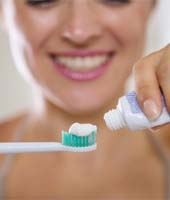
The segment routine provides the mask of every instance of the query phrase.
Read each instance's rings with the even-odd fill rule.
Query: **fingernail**
[[[160,113],[156,104],[153,100],[149,99],[145,101],[144,104],[144,111],[146,115],[150,121],[154,121],[155,120],[159,117]]]

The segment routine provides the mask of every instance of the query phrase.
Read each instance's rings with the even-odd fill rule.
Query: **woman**
[[[34,102],[30,110],[1,124],[0,129],[0,141],[56,141],[60,140],[60,133],[62,129],[67,130],[73,122],[97,124],[99,130],[97,138],[98,150],[84,154],[66,153],[22,154],[9,157],[1,156],[2,171],[1,176],[1,196],[10,197],[32,199],[41,198],[48,199],[52,198],[57,199],[130,199],[134,198],[139,199],[163,198],[165,194],[164,175],[164,167],[166,163],[161,161],[160,150],[155,142],[155,134],[146,134],[149,130],[132,132],[126,129],[120,130],[115,134],[109,131],[103,121],[103,116],[105,112],[116,106],[118,98],[124,94],[124,85],[132,70],[132,66],[136,63],[133,69],[138,99],[142,109],[150,120],[154,120],[159,116],[162,108],[161,106],[160,87],[164,95],[168,109],[170,100],[169,83],[170,45],[142,59],[141,57],[145,44],[145,35],[148,18],[154,8],[155,0],[144,1],[134,0],[19,0],[6,0],[1,2],[1,16],[3,24],[9,37],[12,52],[16,65],[19,70],[35,89]],[[169,125],[160,127],[159,143],[162,143],[162,147],[169,148]]]

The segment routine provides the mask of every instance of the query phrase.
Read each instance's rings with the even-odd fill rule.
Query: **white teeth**
[[[80,70],[84,71],[82,70],[92,69],[96,68],[100,66],[104,63],[106,62],[109,57],[107,53],[107,56],[106,54],[101,56],[97,56],[89,57],[91,56],[83,57],[68,57],[60,56],[55,58],[56,62],[58,62],[67,67],[74,70],[79,70],[80,72]]]

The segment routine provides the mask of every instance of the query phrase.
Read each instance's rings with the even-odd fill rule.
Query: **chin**
[[[85,102],[75,103],[72,102],[70,103],[66,105],[65,105],[63,109],[67,112],[72,115],[79,116],[86,116],[88,115],[93,116],[91,115],[96,114],[100,112],[104,106],[103,106],[100,101],[100,104],[96,102],[90,102],[92,103],[88,102],[89,103]]]
[[[101,87],[101,90],[88,89],[80,91],[80,89],[76,90],[65,90],[60,93],[56,91],[52,93],[46,93],[47,99],[57,108],[61,111],[63,111],[71,115],[80,116],[91,115],[95,114],[100,113],[106,109],[112,100],[113,98],[113,94],[109,94],[111,93],[106,91],[108,90],[103,90]]]

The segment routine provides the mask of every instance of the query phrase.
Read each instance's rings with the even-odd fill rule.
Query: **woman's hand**
[[[167,45],[166,47],[145,57],[136,63],[133,69],[133,73],[135,81],[135,90],[137,94],[137,98],[141,108],[145,114],[148,118],[148,119],[152,121],[158,118],[162,111],[161,95],[161,91],[165,99],[167,110],[170,114],[170,45]],[[163,126],[159,126],[159,129],[160,128],[165,125],[161,125]],[[154,127],[152,130],[156,130]]]

